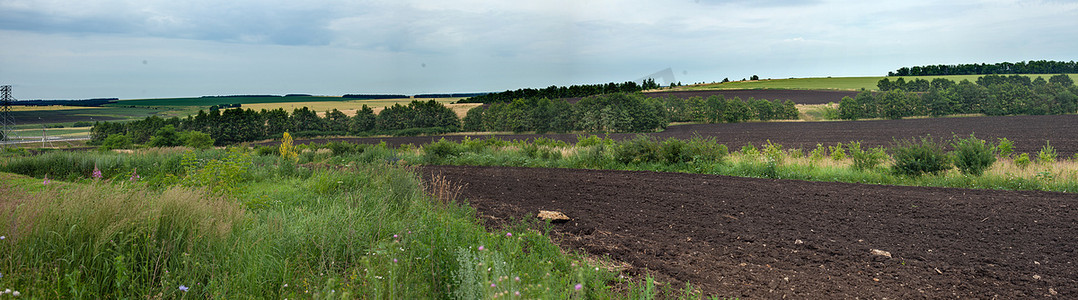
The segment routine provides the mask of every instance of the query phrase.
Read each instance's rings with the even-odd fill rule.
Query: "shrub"
[[[448,157],[460,155],[463,151],[463,147],[459,144],[449,141],[442,137],[439,141],[426,145],[422,149],[428,162],[438,162]]]
[[[997,146],[999,158],[1006,158],[1010,157],[1013,153],[1013,142],[1005,138],[999,138]]]
[[[614,152],[614,159],[618,162],[625,164],[656,162],[660,160],[662,149],[658,142],[644,135],[638,135],[635,138],[618,143],[615,147]]]
[[[1055,162],[1057,157],[1057,153],[1054,148],[1049,144],[1051,143],[1046,141],[1046,145],[1039,151],[1037,156],[1039,163],[1051,163]]]
[[[1031,161],[1029,157],[1028,153],[1021,153],[1014,161],[1015,165],[1023,169],[1031,164]]]
[[[334,155],[342,155],[349,154],[362,153],[367,146],[366,144],[358,144],[343,142],[332,142],[326,144],[326,148],[330,149]]]
[[[972,133],[969,138],[961,139],[957,139],[952,143],[952,147],[956,150],[952,152],[952,157],[955,165],[962,173],[968,175],[979,176],[993,164],[996,160],[996,152],[997,148],[983,140],[977,139]]]
[[[755,146],[751,144],[746,144],[748,145],[743,146],[740,151],[742,155],[755,156],[759,154],[758,150]]]
[[[283,135],[281,144],[280,144],[278,153],[280,154],[283,159],[289,160],[294,162],[298,162],[298,155],[296,147],[293,146],[293,140],[291,136],[287,131]]]
[[[876,168],[887,156],[882,147],[876,147],[869,149],[862,149],[860,143],[850,141],[847,146],[849,149],[849,155],[852,159],[854,168],[858,170],[868,170]]]
[[[671,138],[661,142],[661,154],[663,162],[667,164],[675,164],[688,162],[693,159],[692,155],[689,151],[688,144],[684,141],[677,139]]]
[[[157,130],[154,136],[153,136],[147,146],[154,147],[171,147],[183,145],[183,143],[180,138],[175,129],[173,125],[165,125],[165,126]]]
[[[897,141],[893,148],[894,172],[900,175],[904,175],[914,177],[926,174],[938,174],[951,168],[951,163],[950,159],[943,148],[943,144],[934,140],[929,137],[921,137],[920,139],[912,138],[908,140]]]
[[[590,135],[585,137],[584,135],[577,135],[577,140],[576,147],[586,147],[603,144],[610,145],[614,144],[612,140],[608,138],[600,138],[595,135]]]
[[[180,139],[183,143],[183,145],[189,147],[199,149],[206,149],[212,147],[214,143],[214,139],[208,134],[198,131],[187,131],[180,134]]]
[[[131,138],[124,134],[112,134],[107,137],[99,148],[99,149],[103,150],[124,149],[130,148],[132,144]]]
[[[846,154],[842,143],[839,143],[835,146],[828,146],[829,149],[831,154],[831,159],[837,161],[842,160],[846,158]]]
[[[814,161],[821,159],[825,156],[827,156],[827,148],[821,144],[817,144],[815,149],[811,150],[809,154],[809,158]]]
[[[692,158],[693,161],[712,162],[721,162],[729,152],[727,146],[716,142],[713,138],[705,138],[695,137],[687,141],[686,150]]]

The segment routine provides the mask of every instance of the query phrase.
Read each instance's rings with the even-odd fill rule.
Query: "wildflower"
[[[508,232],[506,234],[507,237],[512,237],[512,233]]]
[[[514,294],[515,296],[519,296],[521,295],[519,291],[515,291]]]
[[[16,291],[15,291],[11,294],[15,297],[19,297],[20,296],[20,292]]]
[[[43,181],[43,185],[47,185],[51,182],[50,181],[48,178],[47,174],[46,174]]]
[[[576,291],[581,291],[583,287],[583,285],[581,284],[576,284],[574,288],[575,288]]]
[[[129,180],[130,181],[134,182],[139,180],[141,178],[138,174],[137,176],[137,168],[135,168]]]
[[[394,233],[393,238],[395,238],[395,239],[399,237],[396,233],[395,235]]]
[[[3,292],[3,294],[8,294],[12,292],[12,290],[10,289],[5,289]]]
[[[398,259],[394,258],[393,261],[395,263],[399,262],[398,261]]]
[[[6,239],[6,236],[0,236],[0,240],[2,240]]]
[[[288,286],[288,284],[284,284],[283,287],[287,288]]]
[[[479,246],[478,249],[479,251],[483,251],[485,249],[484,246]]]
[[[189,289],[190,288],[184,285],[180,285],[179,288],[179,290],[183,292],[187,292]]]
[[[494,288],[495,286],[496,288],[496,284],[495,283],[491,283],[490,287]]]
[[[92,175],[93,178],[98,179],[102,178],[103,177],[101,172],[98,167],[96,163],[95,162],[95,166]]]
[[[520,280],[521,280],[519,276],[516,276],[514,279],[515,281],[520,282]]]

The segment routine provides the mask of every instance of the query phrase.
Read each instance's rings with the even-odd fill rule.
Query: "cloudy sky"
[[[756,74],[765,78],[844,76],[880,76],[901,66],[1036,60],[1044,59],[1070,61],[1078,58],[1078,2],[1057,0],[1029,1],[973,1],[681,0],[665,1],[565,0],[313,1],[249,0],[0,0],[0,83],[13,85],[16,99],[64,99],[100,97],[137,98],[238,94],[308,94],[470,92],[634,80],[669,67],[683,83],[736,80]]]

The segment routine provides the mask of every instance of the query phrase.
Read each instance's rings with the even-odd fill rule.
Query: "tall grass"
[[[632,170],[698,173],[703,174],[876,184],[1014,190],[1036,190],[1070,192],[1078,191],[1078,161],[1039,159],[1034,163],[1003,157],[992,163],[985,159],[981,159],[986,166],[982,175],[963,174],[960,169],[950,168],[952,158],[937,147],[932,154],[935,164],[944,167],[931,169],[928,176],[909,176],[895,170],[910,170],[910,165],[896,166],[890,153],[895,153],[895,149],[874,148],[862,149],[859,142],[832,145],[820,145],[807,153],[801,149],[785,149],[779,144],[746,145],[739,151],[729,153],[726,146],[712,140],[699,138],[684,141],[670,140],[662,141],[641,137],[621,142],[607,141],[593,136],[580,139],[583,143],[550,147],[550,151],[558,151],[560,157],[531,155],[522,150],[534,146],[525,141],[500,141],[470,142],[491,146],[464,147],[449,141],[438,142],[438,147],[455,149],[452,155],[431,159],[420,156],[426,149],[404,151],[397,153],[405,160],[433,164]],[[903,159],[904,162],[920,160]],[[973,141],[972,137],[964,141]]]
[[[297,164],[271,156],[256,156],[248,160],[230,160],[237,152],[215,151],[164,154],[158,159],[181,161],[172,184],[122,180],[86,180],[81,170],[69,173],[76,183],[53,180],[50,184],[23,178],[0,183],[4,189],[28,191],[0,199],[0,235],[7,237],[0,241],[0,287],[11,288],[27,296],[43,298],[355,298],[397,299],[517,297],[555,299],[578,298],[622,298],[609,284],[616,281],[614,273],[592,265],[580,257],[563,253],[535,224],[526,223],[491,231],[483,227],[470,206],[454,192],[454,183],[441,180],[425,186],[409,168],[397,166],[396,154],[376,149]],[[25,157],[5,160],[5,166],[17,165],[22,173],[41,174],[57,160],[77,165],[143,165],[139,154],[96,154]],[[249,164],[243,180],[232,182],[240,188],[215,193],[209,184],[185,184],[190,176],[237,176],[231,173],[184,169],[184,155],[205,162],[194,166],[204,168],[214,162]]]

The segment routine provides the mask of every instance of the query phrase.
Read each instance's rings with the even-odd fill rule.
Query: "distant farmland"
[[[922,79],[930,81],[935,78],[943,78],[958,82],[962,80],[969,80],[974,83],[977,78],[986,75],[949,75],[945,76],[923,76],[885,77],[881,76],[873,77],[844,77],[822,78],[765,79],[754,81],[734,81],[725,83],[705,84],[690,86],[679,89],[684,90],[736,89],[792,89],[815,90],[877,90],[877,84],[881,79],[888,78],[892,81],[903,78],[907,81],[918,79]],[[1032,78],[1041,77],[1046,80],[1054,74],[1021,74]],[[1078,82],[1078,74],[1068,74],[1073,79]]]
[[[348,99],[337,96],[277,96],[275,97],[200,97],[178,98],[143,99],[121,100],[109,106],[204,106],[206,107],[215,105],[230,104],[276,103],[291,102],[313,102],[336,101],[344,101]]]

